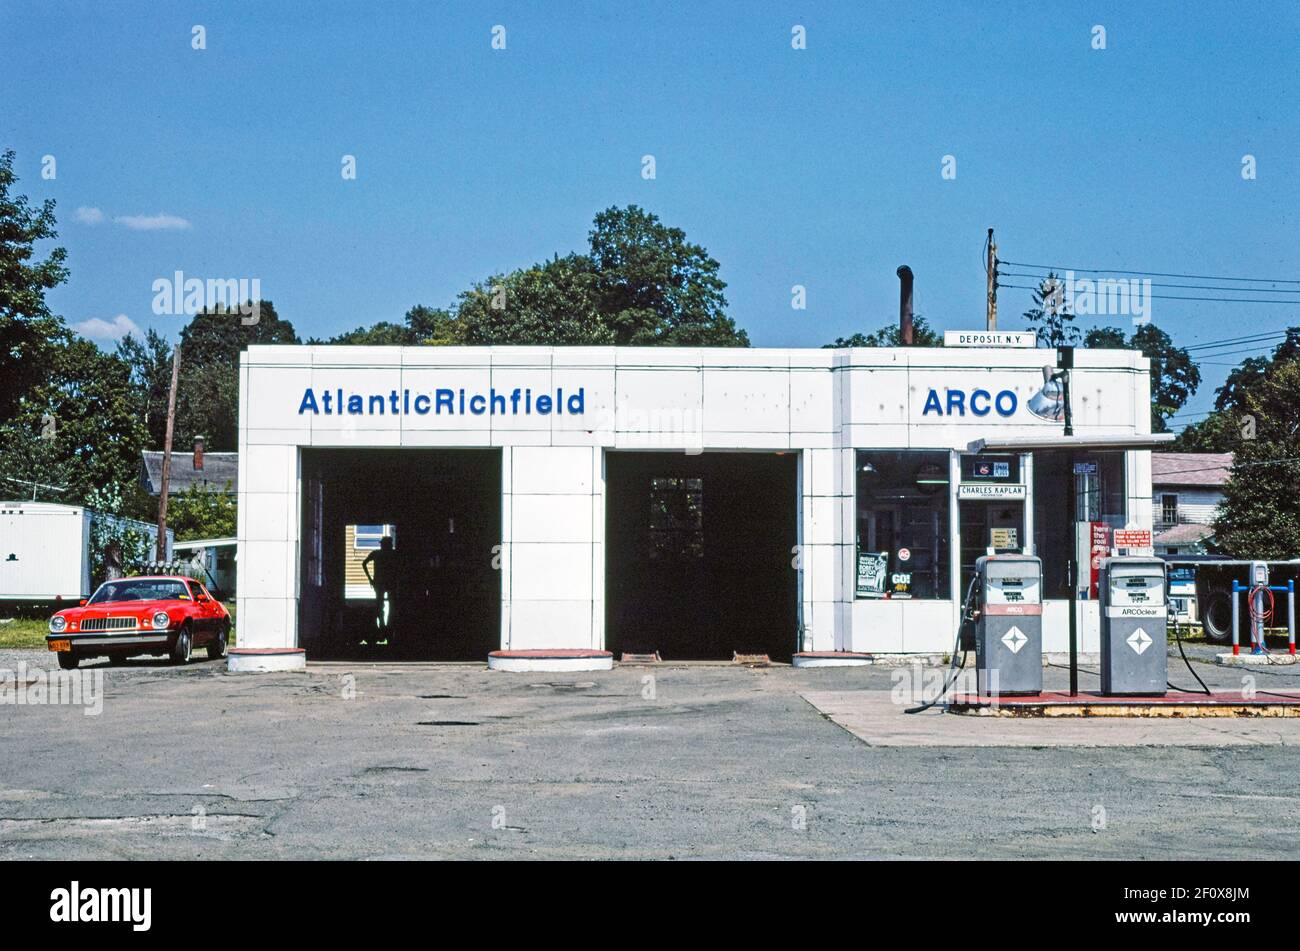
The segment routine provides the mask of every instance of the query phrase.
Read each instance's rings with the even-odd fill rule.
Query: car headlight
[[[49,622],[49,629],[51,633],[61,633],[66,629],[67,625],[66,617],[61,616],[53,616]]]
[[[170,621],[167,612],[158,612],[153,616],[152,621],[153,627],[160,630],[168,628]]]

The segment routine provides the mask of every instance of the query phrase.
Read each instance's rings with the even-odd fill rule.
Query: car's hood
[[[155,599],[157,600],[108,602],[69,609],[59,613],[71,619],[80,619],[129,616],[134,617],[153,614],[185,606],[192,602],[167,599]]]

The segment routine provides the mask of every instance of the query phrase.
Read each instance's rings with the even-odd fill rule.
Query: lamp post
[[[1068,622],[1069,642],[1070,696],[1078,694],[1078,638],[1077,621],[1078,599],[1078,562],[1077,478],[1074,470],[1075,456],[1071,448],[1067,454],[1067,515],[1070,527],[1068,534],[1067,581],[1069,585],[1069,618]],[[1057,371],[1052,378],[1061,382],[1063,403],[1064,437],[1073,437],[1072,413],[1070,395],[1070,374],[1073,368],[1073,346],[1063,346],[1058,349]]]

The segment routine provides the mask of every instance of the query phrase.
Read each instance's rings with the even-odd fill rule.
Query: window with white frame
[[[358,550],[378,550],[381,546],[381,540],[385,537],[395,537],[395,525],[357,525],[355,529],[354,548]]]
[[[1178,520],[1178,496],[1175,494],[1162,494],[1160,498],[1161,500],[1161,514],[1160,521],[1165,524],[1175,524]]]

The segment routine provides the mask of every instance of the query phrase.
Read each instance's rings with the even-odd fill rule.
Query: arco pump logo
[[[981,418],[995,416],[1008,419],[1014,416],[1022,402],[1014,389],[944,387],[941,394],[940,388],[932,387],[928,390],[921,416],[968,417]],[[1024,404],[1030,413],[1040,419],[1052,422],[1062,422],[1064,418],[1064,395],[1061,382],[1049,378]]]

